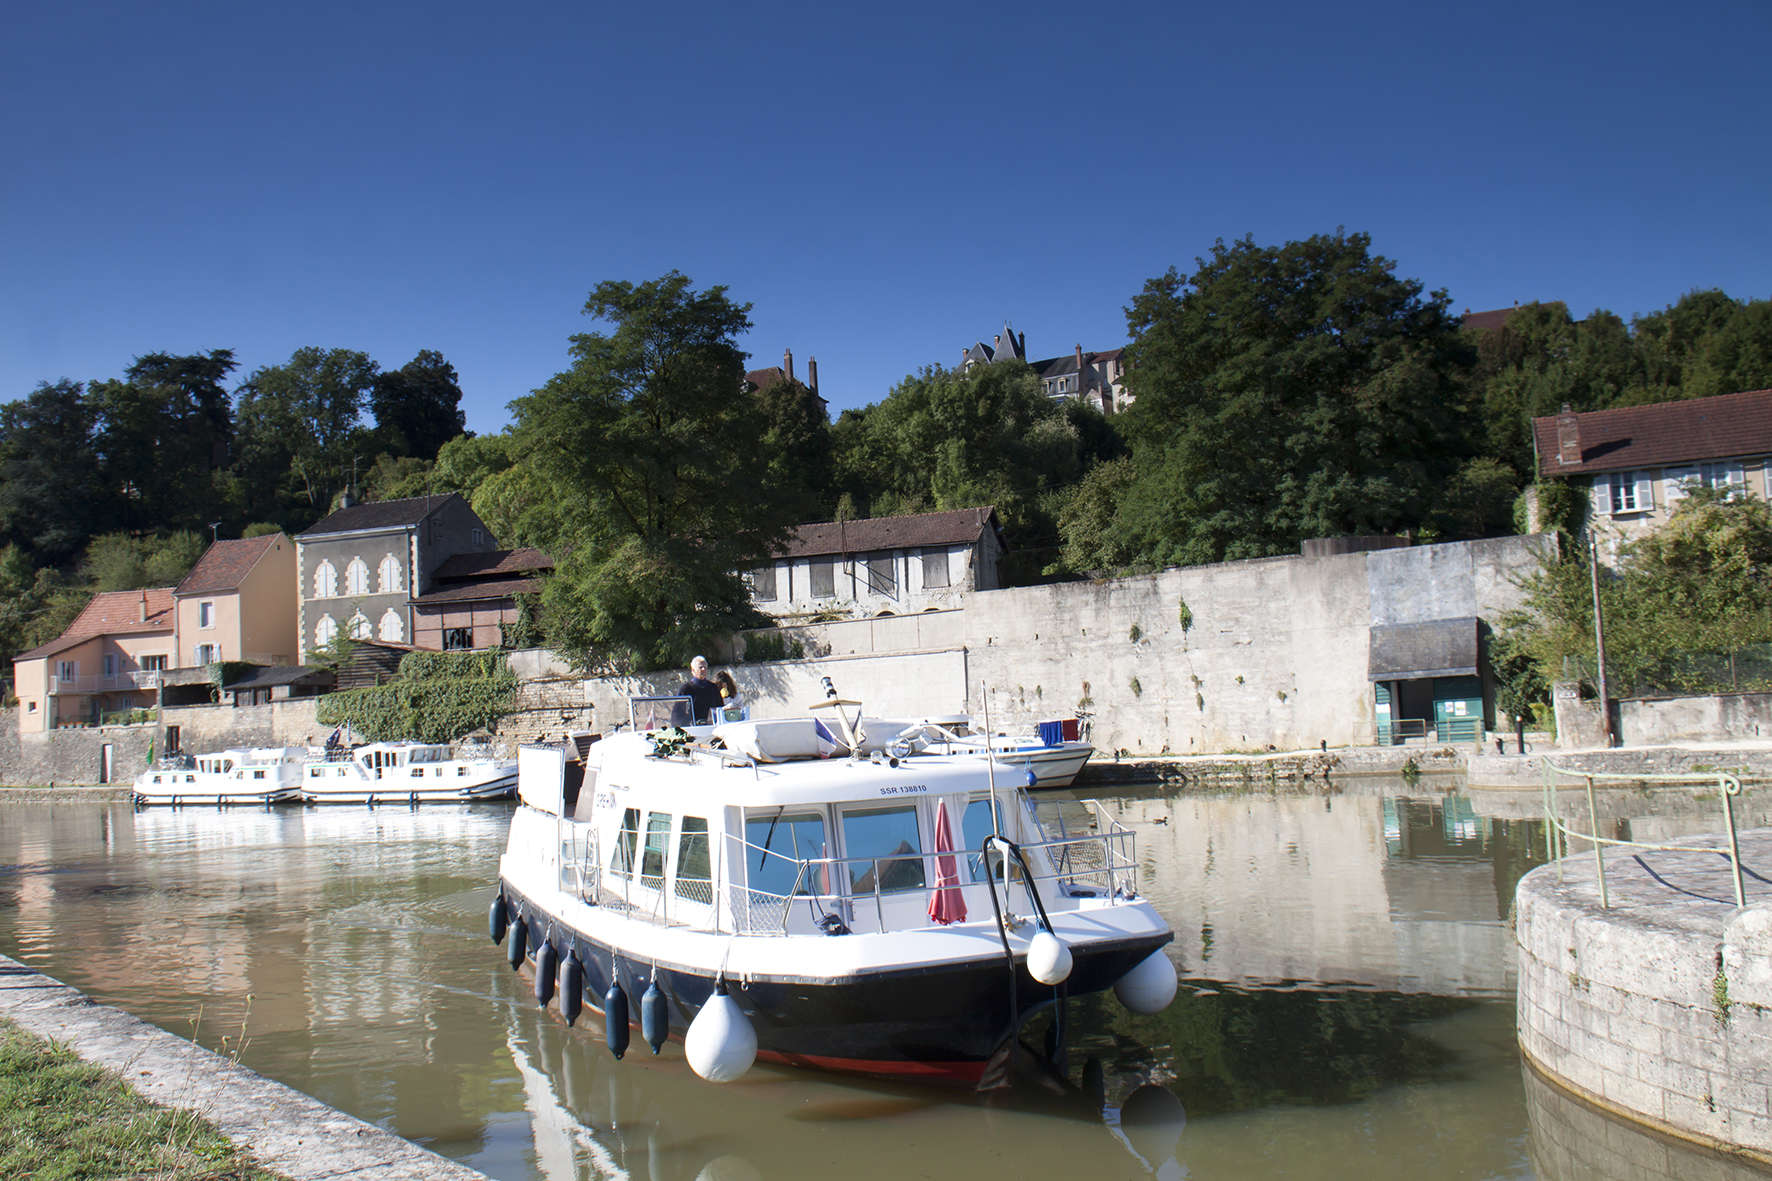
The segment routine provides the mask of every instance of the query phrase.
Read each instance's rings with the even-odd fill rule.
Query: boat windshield
[[[651,731],[673,726],[685,726],[691,724],[693,716],[693,701],[688,696],[649,696],[629,697],[631,727],[636,731]]]

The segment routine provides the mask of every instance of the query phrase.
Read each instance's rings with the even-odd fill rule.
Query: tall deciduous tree
[[[749,327],[748,306],[734,303],[720,286],[698,292],[676,271],[644,283],[605,282],[593,290],[583,310],[609,325],[609,331],[576,335],[571,344],[572,365],[532,394],[512,403],[519,463],[537,476],[545,504],[561,509],[532,537],[551,551],[557,566],[544,597],[549,644],[589,667],[656,667],[679,663],[712,635],[754,619],[739,572],[783,540],[792,513],[770,482],[762,443],[768,424],[758,405],[742,388],[744,359],[735,339]]]
[[[1150,281],[1131,305],[1128,384],[1138,400],[1122,417],[1138,471],[1116,523],[1115,549],[1136,554],[1136,565],[1192,564],[1294,551],[1301,539],[1319,535],[1391,531],[1422,522],[1440,485],[1468,453],[1470,421],[1460,378],[1469,359],[1441,291],[1424,297],[1421,283],[1395,275],[1393,262],[1371,253],[1367,235],[1340,232],[1273,247],[1219,241],[1190,277],[1171,272]]]
[[[370,396],[370,407],[382,445],[395,456],[432,460],[444,444],[464,432],[466,418],[460,407],[461,392],[456,371],[439,352],[426,349],[400,369],[377,375]]]
[[[286,364],[257,369],[240,388],[237,408],[239,465],[258,481],[246,511],[249,517],[298,525],[309,523],[323,513],[351,477],[354,459],[368,463],[370,455],[359,456],[356,447],[362,441],[361,412],[377,375],[377,366],[367,355],[353,350],[306,347],[297,350]]]

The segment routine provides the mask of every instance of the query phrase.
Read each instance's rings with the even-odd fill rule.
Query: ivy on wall
[[[427,742],[450,742],[478,728],[491,728],[510,708],[518,684],[502,653],[411,652],[402,658],[397,679],[378,686],[332,693],[320,699],[316,712],[321,725],[346,726],[361,738],[371,741],[410,739]]]

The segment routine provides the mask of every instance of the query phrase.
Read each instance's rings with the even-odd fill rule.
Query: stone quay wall
[[[15,711],[0,724],[0,784],[15,786],[130,784],[147,765],[150,747],[156,755],[167,750],[166,727],[178,726],[180,748],[193,754],[231,747],[322,744],[328,732],[317,723],[315,697],[248,706],[212,705],[163,709],[161,722],[136,725],[64,728],[47,732],[19,733]],[[105,747],[110,747],[109,778],[105,776]]]
[[[1711,853],[1646,853],[1656,873],[1647,873],[1628,848],[1606,854],[1610,908],[1601,908],[1591,850],[1529,872],[1517,888],[1515,934],[1519,963],[1516,1011],[1520,1047],[1534,1069],[1589,1103],[1652,1129],[1772,1165],[1772,889],[1749,880],[1749,906],[1735,908],[1727,859]],[[1751,865],[1772,858],[1772,830],[1742,833],[1743,856]],[[1683,844],[1725,846],[1721,837],[1683,840]]]

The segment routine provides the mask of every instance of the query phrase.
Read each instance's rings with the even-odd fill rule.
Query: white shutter
[[[1635,480],[1636,502],[1636,508],[1640,511],[1651,511],[1655,506],[1652,473],[1646,469],[1629,474]]]
[[[1671,509],[1686,496],[1686,484],[1700,479],[1700,469],[1689,464],[1665,468],[1663,472],[1664,502]]]
[[[1591,499],[1595,514],[1613,515],[1615,502],[1614,493],[1614,477],[1608,474],[1593,477],[1593,483]]]

